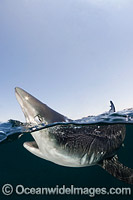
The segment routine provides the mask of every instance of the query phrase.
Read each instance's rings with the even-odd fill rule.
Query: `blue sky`
[[[133,26],[133,1],[129,0],[44,0],[0,0],[0,70],[1,74],[0,79],[0,121],[5,121],[11,118],[24,121],[24,117],[15,97],[14,88],[18,86],[24,89],[57,111],[71,118],[75,119],[94,114],[99,114],[109,109],[109,100],[113,100],[118,111],[129,107],[133,107]]]

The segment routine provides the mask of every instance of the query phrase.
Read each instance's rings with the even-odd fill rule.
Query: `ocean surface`
[[[10,120],[4,123],[0,123],[0,200],[4,200],[11,199],[15,200],[18,199],[50,199],[54,200],[59,199],[81,200],[92,199],[97,199],[116,200],[118,199],[133,200],[133,186],[118,180],[109,174],[101,168],[97,166],[86,167],[80,168],[73,168],[60,166],[35,156],[29,152],[22,146],[25,141],[32,141],[33,139],[30,133],[34,131],[48,128],[52,126],[56,128],[56,126],[61,125],[69,126],[71,124],[74,126],[88,126],[91,124],[102,124],[103,126],[107,124],[126,124],[126,137],[123,146],[119,149],[118,154],[119,160],[125,165],[133,169],[133,109],[127,109],[122,111],[112,113],[108,112],[97,116],[90,116],[77,120],[69,122],[61,123],[55,123],[47,125],[43,124],[36,126],[31,125],[14,120]],[[118,191],[123,188],[130,188],[131,194],[120,194],[114,195],[108,194],[95,194],[94,188],[107,188],[108,191],[111,188],[119,188]],[[74,187],[77,188],[91,188],[89,195],[85,194],[80,195],[72,194],[63,194],[64,188],[70,188],[72,192]],[[56,192],[60,188],[60,194],[50,194],[39,194],[40,188],[56,188]],[[5,184],[9,184],[13,186],[13,191],[11,195],[7,195],[3,194]],[[25,194],[25,190],[27,193],[29,192],[29,188],[32,190],[33,194]],[[16,189],[17,185],[19,194],[16,194]],[[35,194],[35,190],[31,188],[35,188],[38,192],[38,194]],[[11,188],[8,187],[7,186],[7,194]]]

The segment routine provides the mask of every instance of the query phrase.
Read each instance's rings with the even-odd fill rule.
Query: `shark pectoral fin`
[[[129,184],[133,184],[133,169],[129,168],[125,166],[121,163],[118,161],[118,157],[115,155],[114,157],[110,159],[106,159],[100,162],[99,165],[100,166],[113,176],[120,180],[125,182]]]
[[[23,145],[25,148],[33,154],[41,158],[43,158],[43,155],[37,145],[36,142],[25,142]]]

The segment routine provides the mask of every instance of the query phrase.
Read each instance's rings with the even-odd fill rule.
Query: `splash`
[[[58,122],[45,125],[44,123],[37,125],[25,123],[15,120],[9,120],[8,122],[2,123],[0,125],[0,143],[10,142],[11,141],[15,140],[25,133],[30,133],[41,130],[45,129],[49,129],[51,127],[55,127],[55,130],[58,125],[66,126],[73,125],[74,128],[78,127],[87,126],[95,124],[97,125],[103,124],[101,125],[108,124],[133,124],[133,108],[129,108],[131,109],[125,109],[121,111],[112,113],[110,112],[106,112],[97,116],[91,116],[85,117],[81,119],[75,120],[73,120],[69,122]]]

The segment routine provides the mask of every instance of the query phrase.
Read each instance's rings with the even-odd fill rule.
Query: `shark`
[[[21,107],[25,117],[27,123],[38,125],[42,123],[46,125],[57,123],[56,125],[48,128],[37,131],[31,132],[34,141],[26,142],[23,145],[27,150],[36,156],[59,165],[67,167],[86,167],[90,166],[97,165],[104,169],[110,174],[120,180],[125,182],[129,184],[133,184],[133,169],[123,165],[118,159],[117,152],[123,144],[125,137],[126,132],[126,128],[125,124],[92,124],[81,126],[75,126],[72,122],[74,121],[52,109],[24,90],[16,86],[15,91],[16,97]],[[112,101],[110,101],[111,107],[109,113],[115,112],[115,107]],[[70,124],[66,124],[67,121]]]

